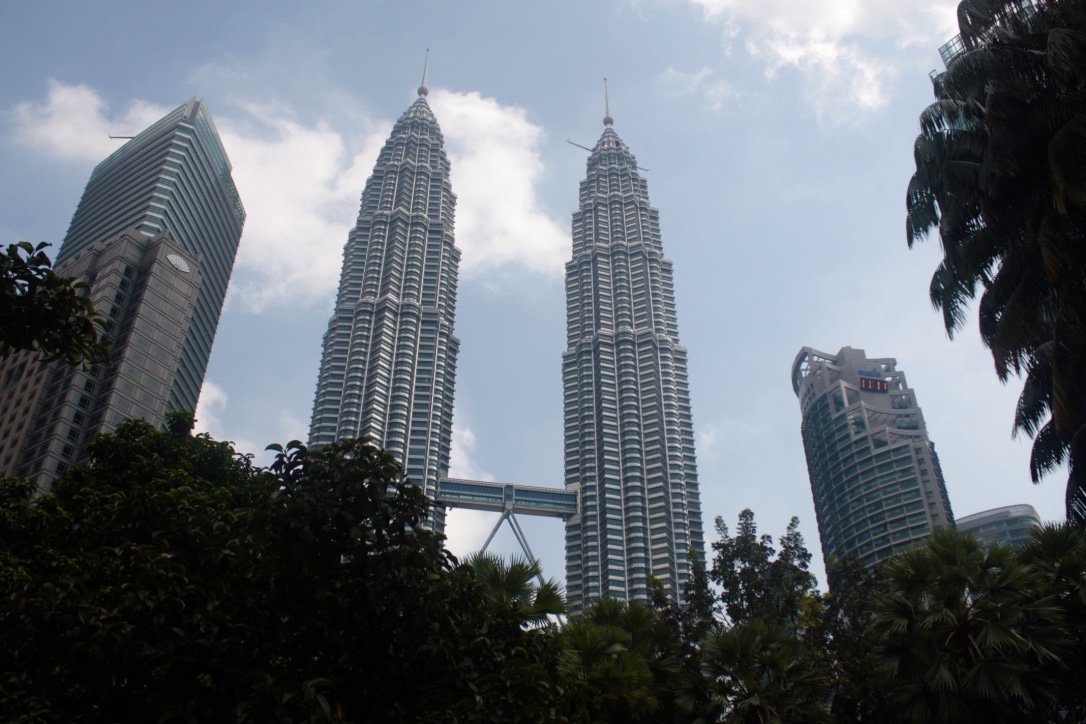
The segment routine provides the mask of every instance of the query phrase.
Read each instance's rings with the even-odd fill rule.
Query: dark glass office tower
[[[616,133],[608,114],[603,135],[592,150],[573,219],[573,254],[566,266],[567,348],[563,355],[565,487],[579,491],[579,513],[566,523],[567,596],[573,612],[602,597],[648,600],[648,576],[653,576],[676,594],[691,573],[688,551],[703,559],[704,547],[687,371],[687,351],[679,344],[674,297],[672,263],[663,257],[658,212],[649,203],[646,181],[640,176],[635,158]]]
[[[99,432],[109,432],[125,417],[141,417],[162,426],[167,410],[195,410],[246,215],[231,177],[231,167],[205,104],[193,98],[123,145],[94,169],[55,262],[58,273],[85,282],[96,309],[110,321],[111,365],[82,368],[56,363],[44,365],[36,352],[22,352],[0,363],[0,417],[18,422],[0,432],[0,474],[13,472],[35,480],[41,489],[48,489],[60,471],[85,460],[83,445]]]
[[[371,436],[404,463],[407,474],[433,499],[439,478],[448,474],[458,341],[453,332],[460,251],[454,244],[453,227],[455,200],[449,181],[449,167],[439,126],[427,103],[425,82],[415,103],[398,119],[364,188],[357,223],[348,236],[335,308],[326,332],[309,438],[310,445],[324,445],[342,438]],[[444,509],[434,510],[432,524],[437,531],[443,530]]]
[[[201,279],[190,328],[185,338],[168,399],[168,408],[195,411],[245,220],[245,212],[231,177],[231,166],[207,107],[200,99],[192,98],[117,150],[95,168],[74,215],[55,264],[60,267],[94,244],[133,228],[151,237],[165,231],[186,251],[199,257]]]

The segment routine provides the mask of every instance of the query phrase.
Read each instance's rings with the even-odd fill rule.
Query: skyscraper
[[[844,347],[834,356],[804,346],[792,365],[792,384],[803,414],[802,433],[823,553],[827,560],[855,554],[869,567],[928,537],[934,528],[955,525],[943,475],[933,443],[928,439],[925,423],[914,391],[908,387],[903,371],[897,370],[895,358],[868,359],[863,350]]]
[[[454,245],[453,228],[455,199],[449,182],[449,164],[438,124],[428,105],[425,74],[417,99],[396,123],[364,188],[357,223],[348,235],[335,307],[323,340],[323,351],[309,438],[310,445],[324,445],[341,438],[369,435],[403,462],[407,474],[431,499],[436,495],[438,479],[448,473],[458,340],[453,334],[460,250]],[[432,525],[440,532],[444,521],[443,509],[434,509]]]
[[[59,267],[80,254],[92,243],[108,239],[132,227],[152,237],[166,230],[183,249],[199,258],[201,276],[190,332],[186,335],[168,398],[168,408],[195,411],[245,220],[245,212],[232,179],[230,162],[205,103],[193,97],[124,145],[95,168],[74,215],[55,264]]]
[[[159,426],[168,409],[195,409],[246,215],[232,180],[230,163],[204,103],[194,97],[129,141],[94,169],[55,262],[57,272],[87,283],[92,301],[110,323],[111,364],[83,370],[58,363],[43,366],[36,355],[22,352],[0,365],[0,415],[20,418],[0,439],[0,472],[24,474],[48,489],[59,471],[84,459],[82,447],[95,433],[111,430],[124,417],[142,417]]]
[[[567,596],[574,612],[601,597],[644,600],[649,596],[648,577],[653,576],[676,594],[691,574],[689,551],[705,556],[688,384],[686,350],[679,344],[674,297],[672,263],[663,257],[658,212],[649,203],[646,181],[639,174],[636,160],[614,130],[608,108],[603,134],[588,157],[586,179],[580,183],[579,207],[573,216],[573,254],[566,266],[567,348],[562,357],[564,397],[565,487],[579,491],[579,512],[566,523]]]

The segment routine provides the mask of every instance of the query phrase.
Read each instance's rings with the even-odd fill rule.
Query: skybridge
[[[536,559],[529,546],[524,532],[516,518],[516,514],[561,518],[567,520],[578,513],[578,493],[574,490],[526,486],[507,483],[449,478],[439,479],[435,500],[438,504],[447,507],[497,512],[501,515],[480,551],[485,552],[501,525],[508,520],[516,538],[527,558],[534,563]]]

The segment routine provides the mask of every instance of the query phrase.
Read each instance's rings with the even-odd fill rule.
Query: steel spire
[[[425,59],[421,85],[417,90],[418,96],[423,97],[428,96],[427,81],[429,49],[427,49]]]
[[[605,115],[603,122],[605,126],[613,126],[613,118],[611,117],[609,103],[609,98],[607,82],[607,78],[604,78],[605,94]]]

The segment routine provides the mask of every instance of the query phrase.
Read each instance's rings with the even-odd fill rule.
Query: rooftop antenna
[[[604,78],[605,94],[605,115],[603,122],[605,126],[613,126],[613,119],[611,116],[609,104],[609,96],[608,91],[607,78]]]
[[[428,96],[427,81],[429,49],[427,49],[425,58],[424,67],[421,84],[417,91],[419,97],[423,97]]]
[[[605,115],[603,122],[605,126],[610,127],[614,124],[610,112],[608,85],[607,78],[604,78],[605,100]],[[592,153],[594,150],[566,138],[567,143]],[[650,169],[638,166],[635,167],[641,171],[649,171]]]

